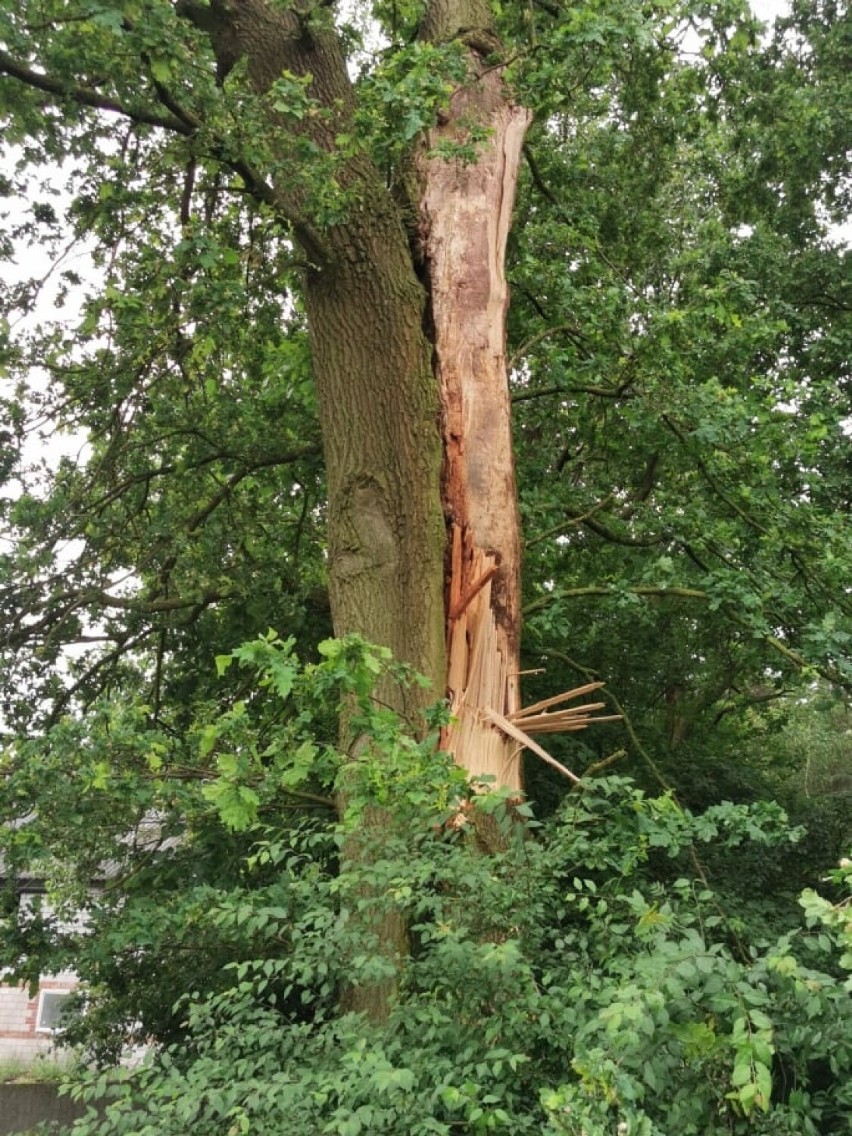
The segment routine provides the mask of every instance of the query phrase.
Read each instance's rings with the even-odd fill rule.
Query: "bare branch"
[[[549,593],[525,606],[523,614],[527,615],[547,607],[551,602],[561,599],[592,597],[614,598],[625,593],[642,597],[698,600],[704,602],[710,600],[710,595],[704,590],[682,587],[638,586],[619,589],[597,585],[589,585]]]

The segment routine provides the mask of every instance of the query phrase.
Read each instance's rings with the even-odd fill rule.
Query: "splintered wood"
[[[605,708],[606,702],[592,702],[559,710],[551,709],[561,703],[578,698],[600,689],[604,686],[604,682],[593,682],[570,690],[536,703],[517,712],[512,718],[513,723],[528,733],[563,732],[583,729],[593,722],[598,723],[620,720],[621,715],[591,716],[594,711]]]
[[[520,709],[518,674],[507,666],[510,653],[495,619],[491,603],[492,582],[499,568],[494,558],[472,546],[459,526],[453,526],[448,603],[448,690],[453,721],[443,734],[442,747],[454,754],[473,775],[494,777],[498,785],[521,789],[520,752],[526,747],[573,782],[579,778],[554,758],[529,735],[536,733],[572,732],[587,728],[592,723],[618,720],[619,715],[593,716],[607,704],[597,701],[567,707],[563,704],[602,689],[603,682],[589,683]]]
[[[451,559],[446,597],[448,686],[453,722],[445,731],[441,743],[473,777],[492,777],[498,786],[521,789],[520,752],[526,747],[571,776],[529,734],[585,728],[595,706],[555,710],[570,694],[522,712],[519,693],[520,587],[520,543],[506,356],[506,314],[509,300],[505,256],[524,138],[530,119],[528,111],[515,105],[500,70],[470,51],[470,81],[454,90],[447,113],[432,129],[419,158],[424,188],[420,203],[422,252],[429,282],[443,446],[442,503],[451,528]],[[481,128],[473,161],[446,159],[447,146],[471,143],[473,125]]]
[[[519,747],[515,741],[493,727],[485,715],[491,709],[510,714],[519,709],[517,675],[509,673],[505,636],[499,633],[491,604],[492,585],[499,566],[494,558],[475,548],[467,547],[460,527],[454,524],[452,534],[452,557],[448,602],[448,692],[454,721],[445,731],[441,745],[455,756],[474,776],[493,776],[498,784],[520,789]]]

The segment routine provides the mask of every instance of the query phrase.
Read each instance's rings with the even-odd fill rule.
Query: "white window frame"
[[[54,1035],[61,1032],[61,1027],[45,1025],[42,1024],[42,1019],[46,1004],[51,999],[65,1000],[71,995],[72,991],[65,989],[40,990],[36,1016],[36,1032],[38,1033]]]

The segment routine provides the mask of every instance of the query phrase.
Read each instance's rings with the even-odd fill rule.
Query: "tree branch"
[[[697,589],[682,587],[637,586],[620,589],[597,585],[591,585],[551,592],[524,606],[524,616],[543,609],[555,600],[592,597],[615,598],[626,593],[642,597],[655,598],[691,599],[707,602],[711,597],[707,592]]]
[[[608,507],[614,497],[611,492],[602,500],[594,504],[585,513],[578,513],[565,506],[565,512],[568,513],[570,520],[562,522],[531,539],[526,541],[524,547],[528,549],[554,536],[561,535],[568,528],[575,528],[587,522],[596,513]]]
[[[619,398],[626,393],[629,388],[629,382],[611,388],[582,385],[570,386],[553,386],[532,391],[523,391],[511,394],[511,402],[514,404],[556,394],[562,395],[585,394],[603,398]]]
[[[50,712],[45,723],[45,728],[48,729],[57,724],[63,712],[77,692],[81,689],[105,667],[117,661],[124,654],[132,650],[146,639],[148,635],[147,631],[133,638],[125,635],[119,639],[113,650],[94,661],[74,683],[59,695]]]
[[[214,497],[192,515],[187,524],[187,533],[191,534],[195,532],[218,506],[229,497],[231,493],[241,481],[261,468],[294,462],[304,457],[313,455],[319,452],[319,445],[310,445],[293,451],[258,461],[231,475],[221,487]]]
[[[581,347],[583,339],[582,334],[575,324],[562,324],[557,326],[543,329],[530,337],[521,344],[507,361],[507,369],[511,372],[515,367],[517,363],[526,353],[543,340],[558,335],[565,334]]]
[[[68,100],[79,105],[123,116],[138,124],[158,127],[188,137],[195,133],[195,127],[175,114],[159,114],[143,107],[135,107],[105,96],[93,88],[64,81],[53,76],[35,71],[0,49],[0,76],[5,75],[54,97],[58,100]]]
[[[578,519],[584,526],[607,542],[626,547],[653,547],[665,542],[668,538],[665,533],[653,535],[642,538],[625,536],[617,533],[591,517],[582,517]]]
[[[167,114],[157,113],[148,108],[133,106],[104,95],[93,88],[65,81],[50,75],[35,71],[0,49],[0,76],[7,76],[50,95],[58,101],[66,100],[90,108],[120,115],[136,124],[157,127],[188,138],[195,135],[200,124],[194,115],[179,106],[161,84],[154,82],[157,95],[171,113]],[[223,147],[212,145],[209,155],[240,176],[253,196],[267,205],[280,207],[280,201],[274,190],[250,164],[242,159],[226,157]]]
[[[73,600],[73,609],[90,604],[96,604],[106,608],[141,612],[148,614],[161,614],[199,606],[207,606],[228,599],[230,594],[216,590],[209,590],[193,597],[162,597],[149,599],[133,596],[115,596],[102,589],[86,589],[67,597]]]
[[[642,480],[636,491],[630,498],[625,507],[620,514],[621,519],[626,520],[631,519],[635,512],[635,505],[645,501],[650,496],[655,484],[657,467],[659,462],[659,453],[653,453],[647,461]]]

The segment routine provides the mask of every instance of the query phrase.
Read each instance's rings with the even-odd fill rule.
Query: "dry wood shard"
[[[518,711],[516,717],[531,715],[563,702],[577,698],[600,689],[604,686],[604,682],[592,682],[540,701]]]
[[[489,721],[509,736],[520,742],[521,746],[528,748],[543,760],[559,771],[574,783],[579,783],[581,780],[509,720],[493,710],[489,710],[485,713]]]
[[[452,620],[458,619],[485,585],[491,581],[498,569],[498,565],[494,564],[484,571],[481,576],[476,579],[457,600],[454,607],[450,608],[449,617]]]

